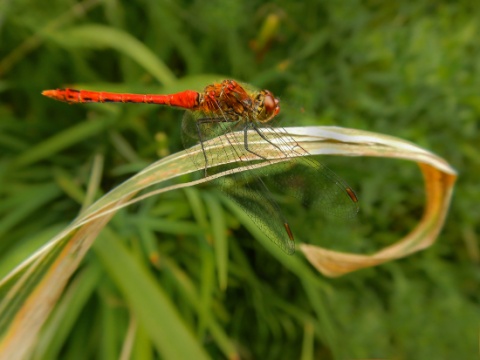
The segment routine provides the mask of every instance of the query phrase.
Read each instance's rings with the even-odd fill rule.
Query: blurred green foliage
[[[58,336],[41,336],[37,358],[118,358],[131,322],[128,298],[117,271],[129,271],[108,259],[110,245],[113,254],[125,252],[148,268],[205,350],[214,358],[319,359],[374,358],[417,359],[471,359],[478,355],[480,190],[479,118],[480,114],[480,15],[476,5],[468,1],[412,2],[351,1],[343,2],[186,1],[53,0],[49,1],[7,0],[0,3],[0,276],[4,275],[76,216],[83,204],[95,155],[103,157],[104,167],[97,198],[159,157],[180,150],[180,111],[152,106],[99,104],[70,106],[41,97],[43,89],[69,86],[116,91],[158,93],[203,87],[215,79],[234,78],[271,91],[282,100],[283,125],[334,125],[365,129],[405,138],[445,157],[460,173],[447,223],[436,246],[409,258],[332,280],[322,278],[298,255],[288,258],[260,245],[221,201],[221,196],[213,185],[173,192],[143,202],[118,213],[85,260],[62,300],[62,312],[48,325]],[[423,195],[418,168],[404,162],[368,159],[334,159],[322,159],[356,189],[362,204],[359,219],[351,224],[324,224],[289,203],[281,203],[303,241],[355,251],[369,251],[393,242],[412,228],[422,214]],[[215,261],[207,233],[222,230],[219,220],[228,226],[228,263]],[[152,340],[141,323],[136,325],[132,357],[142,359],[153,358]],[[206,326],[212,318],[217,327]]]

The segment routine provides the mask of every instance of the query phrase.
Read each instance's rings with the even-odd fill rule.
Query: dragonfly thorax
[[[256,93],[247,92],[240,84],[233,80],[225,80],[221,83],[213,84],[206,87],[203,93],[199,94],[197,102],[196,110],[200,110],[215,117],[220,116],[230,122],[248,119],[249,122],[257,122],[264,123],[269,121],[279,113],[280,109],[279,104],[279,100],[275,98],[271,92],[266,89]]]

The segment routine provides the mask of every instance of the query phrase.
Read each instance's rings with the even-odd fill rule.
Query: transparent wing
[[[260,169],[249,170],[248,177],[244,172],[232,174],[230,177],[222,177],[215,181],[220,185],[222,190],[244,210],[250,218],[263,233],[286,253],[290,255],[295,252],[295,243],[288,224],[280,208],[274,199],[272,194],[261,178],[262,172],[256,172]]]
[[[182,123],[183,142],[186,149],[199,143],[219,147],[214,151],[190,154],[198,170],[205,170],[206,175],[240,166],[239,164],[227,165],[206,170],[206,164],[216,164],[220,160],[242,160],[242,166],[251,166],[260,160],[265,160],[273,154],[288,161],[272,165],[278,175],[271,177],[272,167],[254,168],[249,169],[250,176],[240,173],[233,174],[229,177],[240,185],[228,186],[232,182],[222,178],[216,180],[224,191],[246,211],[256,225],[275,243],[289,254],[294,253],[294,242],[288,224],[270,190],[296,198],[308,209],[322,212],[326,217],[343,219],[355,216],[358,211],[358,203],[355,193],[339,176],[322,164],[315,160],[281,128],[261,127],[256,123],[247,119],[233,121],[204,114],[193,115],[188,112]]]
[[[282,128],[264,128],[262,133],[267,142],[272,142],[277,141],[277,145],[281,148],[284,155],[292,160],[285,163],[285,169],[281,176],[275,180],[280,183],[280,188],[286,189],[289,195],[301,201],[304,206],[322,212],[326,217],[340,219],[346,219],[354,217],[359,212],[358,200],[354,191],[344,180],[323,164],[317,161],[304,149]]]

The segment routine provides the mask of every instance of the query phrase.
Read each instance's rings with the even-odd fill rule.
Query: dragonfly
[[[280,112],[280,101],[268,90],[253,91],[233,79],[207,85],[202,92],[187,90],[172,94],[133,94],[69,89],[44,90],[42,94],[53,99],[69,103],[87,103],[91,102],[108,103],[138,103],[163,105],[187,110],[182,122],[182,139],[184,147],[198,170],[204,171],[205,178],[210,175],[211,169],[222,157],[223,163],[242,162],[247,171],[238,172],[230,171],[230,180],[224,177],[218,177],[222,190],[246,212],[261,231],[287,254],[293,254],[295,250],[295,240],[293,232],[276,199],[271,190],[272,185],[280,192],[301,200],[302,204],[312,210],[319,210],[328,216],[343,219],[355,216],[359,209],[357,196],[352,188],[342,179],[324,165],[312,158],[309,153],[282,128],[270,126]],[[255,166],[255,164],[271,160],[268,155],[269,151],[275,153],[279,162],[272,163],[279,175],[272,178],[266,167]],[[195,145],[200,145],[201,151],[191,151]],[[211,146],[218,151],[208,151]]]

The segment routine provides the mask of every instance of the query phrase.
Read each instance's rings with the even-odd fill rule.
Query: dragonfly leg
[[[200,122],[198,121],[196,124],[198,138],[202,149],[202,151],[204,158],[205,163],[204,172],[205,177],[207,177],[208,160],[206,154],[203,141],[202,134],[200,126]]]
[[[286,156],[285,152],[276,144],[271,141],[267,138],[265,136],[255,125],[253,128],[261,138],[267,142],[271,145],[278,149],[278,150]]]
[[[208,175],[207,171],[208,167],[208,160],[204,146],[204,140],[202,134],[201,125],[204,124],[214,123],[229,122],[226,118],[220,117],[214,117],[210,118],[201,118],[196,121],[196,126],[198,138],[201,146],[205,162],[204,175],[206,178]]]
[[[248,140],[248,127],[247,125],[244,129],[244,146],[245,150],[252,154],[253,154],[260,158],[264,160],[268,160],[268,159],[261,155],[249,149]],[[256,129],[257,133],[263,138],[264,138],[260,132]]]

